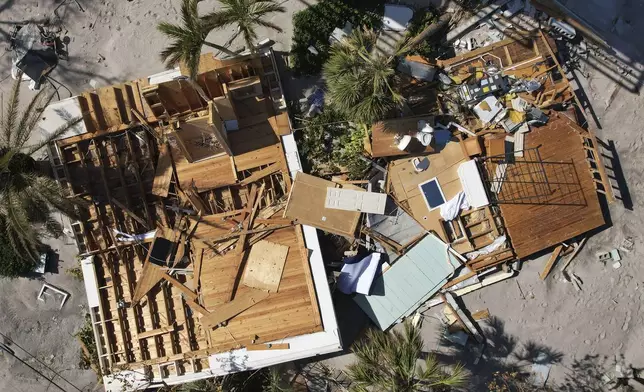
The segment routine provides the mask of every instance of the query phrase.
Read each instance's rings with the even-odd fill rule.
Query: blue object
[[[369,296],[360,294],[354,295],[354,300],[381,330],[386,330],[406,317],[410,316],[419,307],[436,293],[447,281],[461,264],[459,258],[452,253],[447,251],[447,245],[433,234],[428,234],[405,254],[399,257],[388,270],[374,279]]]
[[[432,179],[432,180],[419,184],[419,188],[420,188],[425,198],[427,203],[430,210],[436,208],[445,203],[445,199],[442,192],[441,188],[436,179]]]

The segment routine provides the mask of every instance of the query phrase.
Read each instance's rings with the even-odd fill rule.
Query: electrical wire
[[[0,332],[0,334],[4,339],[20,349],[37,362],[46,368],[68,384],[70,385],[80,392],[84,392],[82,390],[68,380],[63,377],[57,372],[33,355],[28,351],[19,345],[14,341],[6,335]],[[53,383],[53,379],[48,379],[51,383],[57,386],[60,389],[64,391],[61,387],[54,383]],[[44,376],[45,375],[32,368],[34,370],[38,373]],[[20,360],[17,356],[16,358]]]

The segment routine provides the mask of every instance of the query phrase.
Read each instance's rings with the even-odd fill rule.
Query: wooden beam
[[[159,282],[163,279],[164,271],[158,266],[148,260],[146,260],[140,277],[137,281],[137,283],[134,294],[132,298],[132,303],[136,304]],[[149,254],[154,244],[150,244],[150,249]]]
[[[263,178],[279,171],[281,167],[275,163],[271,163],[270,165],[253,173],[248,177],[244,179],[240,182],[240,185],[245,186],[250,184]]]
[[[193,301],[196,301],[198,296],[195,292],[191,290],[182,283],[178,281],[178,280],[166,273],[163,274],[163,279],[164,279],[170,283]]]
[[[289,224],[276,225],[268,226],[246,230],[243,230],[221,236],[215,238],[207,241],[208,242],[213,243],[233,238],[238,237],[247,236],[248,234],[252,234],[270,231],[293,226],[293,223],[287,223]]]
[[[255,289],[250,289],[237,296],[231,301],[223,304],[215,308],[209,315],[202,318],[201,321],[202,325],[208,328],[212,328],[234,317],[270,296],[269,292]]]
[[[149,230],[150,228],[145,220],[141,218],[140,217],[117,199],[112,197],[110,200],[112,203],[118,207],[129,216],[133,219],[137,221],[139,223],[145,228]]]
[[[588,237],[584,237],[576,246],[574,250],[570,256],[569,255],[566,261],[563,265],[561,269],[562,273],[568,267],[574,258],[578,253],[581,249],[585,243]]]
[[[167,197],[168,195],[172,174],[173,173],[172,160],[168,143],[159,146],[159,155],[156,168],[154,180],[151,193],[157,196],[163,197]]]
[[[290,349],[290,344],[288,343],[278,343],[272,344],[269,343],[265,344],[255,344],[246,346],[247,351],[254,351],[275,350],[279,350]]]
[[[147,220],[149,228],[154,226],[153,218],[147,203],[146,194],[140,174],[140,168],[138,162],[139,156],[134,151],[130,137],[128,132],[125,136],[127,146],[130,153],[131,163],[134,169],[133,171],[136,178],[141,198],[143,202],[143,206],[146,213]]]
[[[171,325],[167,326],[151,330],[138,333],[138,339],[145,339],[151,337],[153,337],[167,333],[174,332],[175,330],[175,325]]]
[[[545,265],[543,270],[540,274],[540,279],[543,280],[547,277],[555,263],[557,259],[563,248],[563,245],[560,244],[555,248],[546,264]]]

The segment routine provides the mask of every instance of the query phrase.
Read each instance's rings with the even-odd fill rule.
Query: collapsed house
[[[48,107],[43,129],[51,132],[67,119],[82,115],[84,121],[50,146],[49,155],[57,178],[69,198],[80,200],[78,213],[82,218],[71,225],[78,245],[100,366],[107,391],[127,390],[163,384],[177,384],[341,350],[341,344],[316,232],[312,227],[303,227],[282,216],[292,185],[291,178],[301,169],[272,50],[264,48],[260,53],[221,61],[206,53],[201,58],[198,83],[192,84],[178,70],[90,91]]]
[[[592,132],[580,126],[576,107],[581,107],[557,59],[552,40],[539,31],[512,34],[512,38],[433,64],[437,79],[429,88],[425,77],[429,72],[420,73],[402,89],[418,95],[418,86],[429,90],[420,109],[415,109],[417,100],[401,110],[402,117],[390,118],[373,124],[366,149],[381,165],[380,181],[369,180],[363,196],[342,188],[356,185],[326,182],[297,177],[286,210],[287,217],[338,235],[356,239],[361,246],[371,238],[381,246],[369,250],[389,254],[389,261],[374,273],[371,266],[374,257],[366,258],[364,267],[344,267],[340,277],[366,275],[371,285],[369,290],[354,290],[353,298],[378,327],[385,330],[412,314],[423,304],[433,305],[443,301],[441,294],[450,291],[465,293],[515,275],[513,263],[576,238],[605,224],[599,195],[604,195],[609,203],[613,199],[610,182],[602,163],[598,144]],[[373,225],[373,219],[360,219],[361,213],[391,215],[395,221],[385,231]],[[387,195],[398,208],[374,211],[375,201],[368,206],[362,200],[377,200],[375,195]],[[403,217],[411,217],[421,228],[420,236],[408,234],[409,227],[398,224]],[[547,276],[560,251],[559,247],[541,274]],[[338,214],[337,207],[346,210],[344,215]]]

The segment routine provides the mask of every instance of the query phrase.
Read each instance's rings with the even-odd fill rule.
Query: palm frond
[[[41,118],[43,113],[47,107],[53,100],[56,95],[56,91],[48,87],[42,89],[32,100],[24,112],[21,120],[14,131],[13,142],[13,147],[19,150],[23,149],[25,144],[27,143]]]
[[[396,83],[397,79],[394,67],[393,57],[385,57],[374,53],[373,49],[377,41],[377,35],[373,30],[355,29],[350,36],[332,46],[330,50],[330,56],[323,68],[323,74],[327,83],[328,95],[332,105],[336,107],[354,121],[368,124],[381,119],[390,111],[404,102],[402,95],[397,91]]]
[[[457,364],[451,371],[443,370],[435,356],[431,355],[426,359],[424,369],[416,364],[422,353],[423,343],[419,329],[407,322],[402,332],[394,330],[388,333],[376,330],[367,331],[365,338],[354,345],[353,351],[357,361],[348,367],[348,374],[354,382],[355,390],[394,391],[431,391],[435,386],[455,387],[461,387],[465,385],[467,377],[463,367]]]
[[[68,131],[83,120],[83,116],[81,116],[69,120],[69,121],[59,127],[45,138],[41,141],[33,146],[25,147],[27,155],[31,155],[65,134]]]
[[[7,102],[5,111],[3,113],[2,129],[3,141],[6,147],[11,147],[13,133],[15,128],[15,125],[18,120],[18,115],[20,99],[19,100],[20,84],[22,77],[22,72],[19,72],[16,79],[13,84],[9,99]]]

